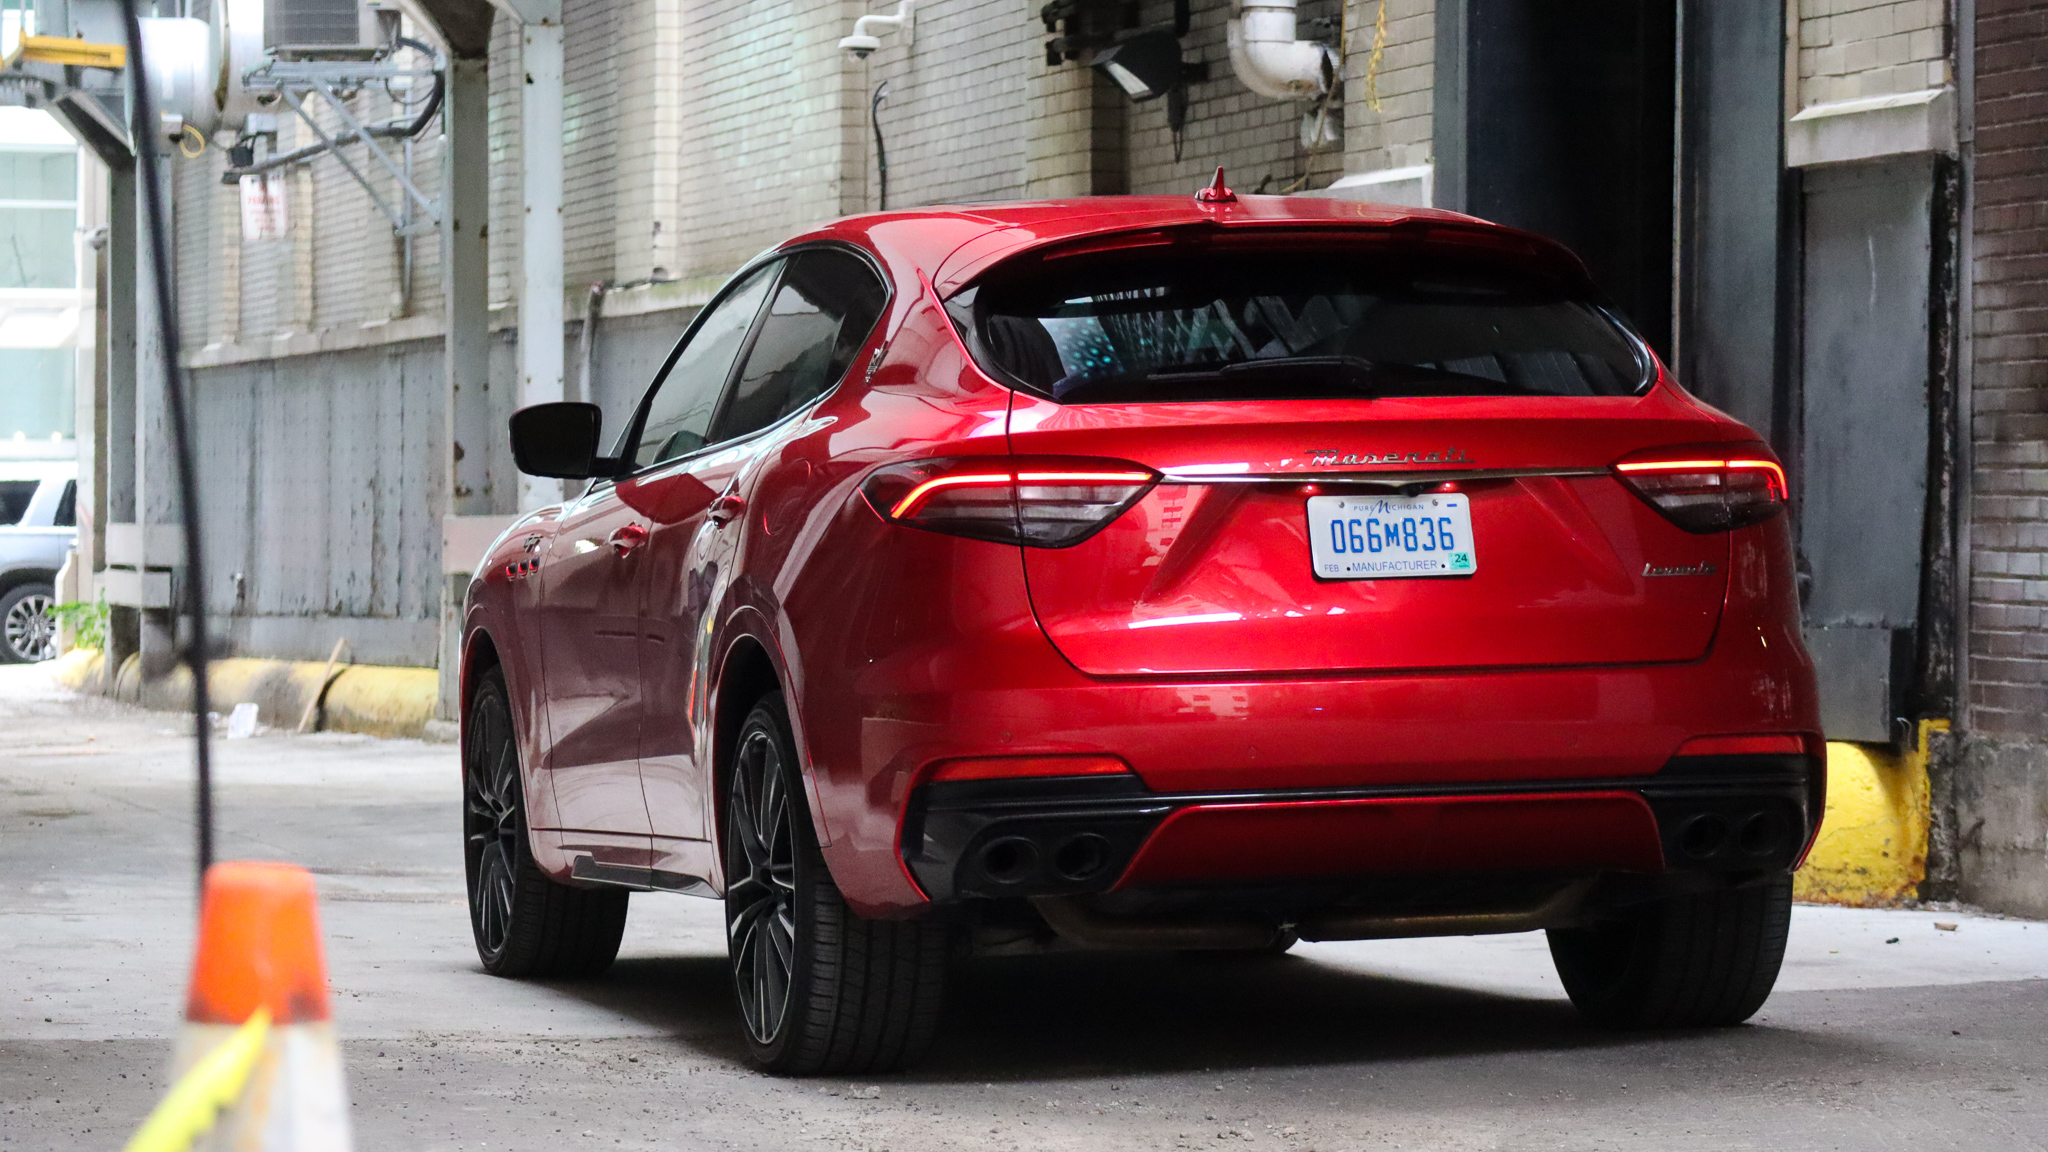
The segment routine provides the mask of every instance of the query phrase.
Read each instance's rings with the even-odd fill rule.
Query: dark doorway
[[[1667,358],[1671,347],[1676,5],[1655,0],[1571,0],[1546,4],[1524,0],[1444,0],[1439,4],[1437,121],[1440,200],[1445,206],[1556,238],[1578,253],[1611,299],[1658,351]]]

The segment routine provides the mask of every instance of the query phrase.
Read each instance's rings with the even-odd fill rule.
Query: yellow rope
[[[179,151],[187,158],[196,158],[204,153],[207,145],[206,138],[192,125],[188,123],[183,126],[178,142]],[[188,136],[198,142],[198,151],[187,150],[186,141]]]
[[[268,1009],[260,1009],[224,1043],[204,1057],[172,1087],[127,1143],[123,1152],[184,1152],[217,1121],[218,1113],[236,1100],[263,1049],[270,1020]]]
[[[1366,76],[1366,104],[1371,111],[1378,112],[1383,110],[1377,87],[1377,79],[1384,53],[1387,35],[1387,0],[1379,0],[1372,49],[1367,63]]]

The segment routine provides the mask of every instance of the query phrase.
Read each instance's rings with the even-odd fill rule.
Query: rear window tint
[[[1026,263],[1011,271],[1002,266],[947,303],[984,370],[1067,404],[1396,396],[1621,396],[1644,390],[1651,377],[1640,343],[1582,282],[1491,255],[1425,249],[1216,250],[1183,244]]]

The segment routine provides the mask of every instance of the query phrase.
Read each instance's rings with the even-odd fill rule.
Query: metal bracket
[[[318,145],[267,158],[228,173],[229,178],[266,171],[288,164],[308,161],[323,153],[331,153],[360,185],[399,235],[410,236],[438,229],[442,216],[442,203],[423,194],[412,181],[408,169],[378,143],[378,137],[402,137],[411,134],[394,124],[365,124],[350,111],[341,93],[396,79],[420,77],[420,72],[381,62],[273,61],[251,69],[243,78],[244,89],[274,91],[320,141]],[[342,151],[342,144],[361,141],[370,157],[396,181],[403,195],[398,205],[393,204],[358,163]],[[344,131],[332,132],[322,126],[307,102],[317,95],[343,123]],[[445,63],[437,58],[434,77],[440,84]],[[415,218],[415,207],[425,218]]]

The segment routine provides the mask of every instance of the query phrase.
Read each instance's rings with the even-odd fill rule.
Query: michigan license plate
[[[1313,496],[1306,501],[1314,575],[1328,579],[1362,579],[1468,575],[1476,571],[1476,554],[1471,526],[1468,494],[1442,493],[1408,497],[1370,496]]]

